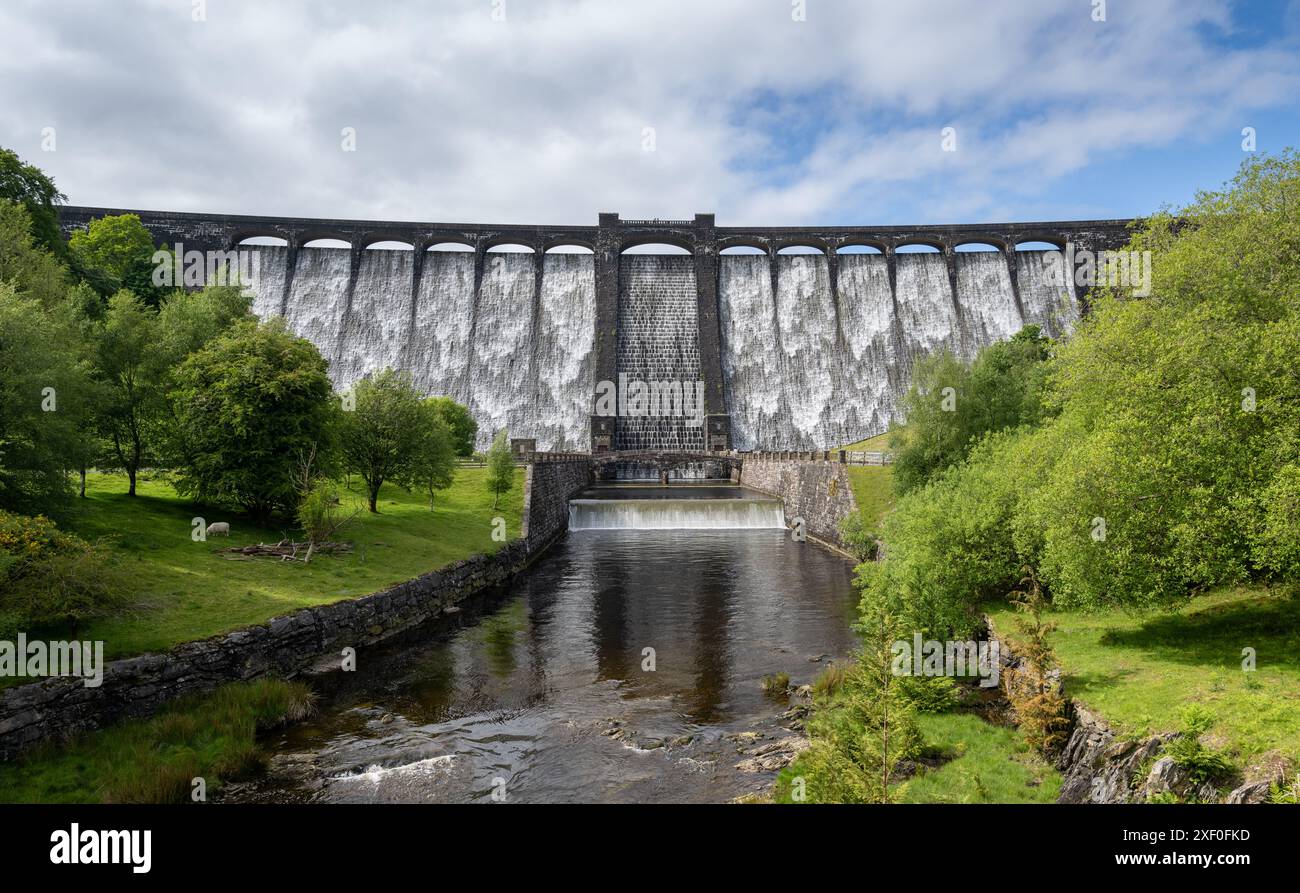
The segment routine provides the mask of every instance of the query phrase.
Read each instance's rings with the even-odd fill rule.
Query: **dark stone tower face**
[[[916,358],[944,344],[966,354],[1028,321],[1053,327],[1061,291],[1041,275],[1041,258],[1016,246],[1031,241],[1095,252],[1117,249],[1127,241],[1130,220],[884,227],[717,227],[712,213],[685,220],[628,220],[602,212],[596,226],[543,226],[256,217],[64,206],[59,213],[65,232],[84,227],[97,217],[134,212],[159,243],[191,252],[226,252],[250,237],[275,237],[285,244],[264,250],[276,295],[257,295],[257,313],[283,316],[329,358],[336,384],[388,364],[409,370],[424,389],[475,404],[515,437],[536,439],[539,448],[772,449],[823,449],[881,430]],[[701,426],[598,414],[601,383],[620,387],[619,373],[697,381],[704,387]],[[547,262],[546,250],[561,245],[584,246],[595,255],[581,263]],[[367,257],[367,248],[381,241],[407,242],[414,251],[410,259]],[[626,249],[654,242],[681,246],[690,256],[624,256]],[[505,262],[490,250],[509,242],[534,252]],[[447,241],[470,249],[462,258],[425,252]],[[978,259],[955,250],[974,241],[994,247]],[[935,255],[900,254],[895,249],[920,243],[938,249]],[[1087,289],[1068,295],[1073,311],[1087,311]],[[821,252],[794,259],[779,252],[793,245]],[[736,245],[760,251],[745,258],[722,255]],[[320,239],[342,240],[348,248],[307,247]],[[871,246],[877,255],[836,253],[849,246]],[[543,414],[565,414],[562,426],[537,418]]]

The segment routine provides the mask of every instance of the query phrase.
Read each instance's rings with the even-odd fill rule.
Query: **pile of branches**
[[[300,560],[307,563],[314,554],[350,552],[353,544],[346,542],[297,542],[285,539],[273,544],[259,543],[255,545],[233,546],[220,551],[231,556],[256,557],[277,557],[284,561]]]

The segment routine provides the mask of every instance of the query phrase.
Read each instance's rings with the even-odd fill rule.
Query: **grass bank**
[[[890,785],[894,802],[909,803],[1053,803],[1060,794],[1061,774],[1030,747],[1014,729],[991,724],[971,712],[917,713],[916,722],[925,743],[922,758],[927,765],[921,765],[915,775]],[[805,760],[802,756],[780,773],[774,788],[776,802],[791,803],[792,780],[809,772]],[[834,705],[823,705],[820,709],[835,709]]]
[[[523,471],[518,469],[515,484],[495,511],[485,485],[486,468],[459,468],[453,486],[438,495],[433,512],[424,497],[386,484],[380,493],[378,516],[365,512],[363,487],[356,478],[343,497],[345,513],[362,509],[337,537],[355,543],[352,553],[316,557],[310,564],[263,559],[234,560],[219,553],[226,546],[273,542],[296,533],[289,527],[260,528],[238,515],[182,500],[162,477],[140,481],[138,497],[127,497],[124,475],[91,474],[85,500],[80,500],[69,528],[86,538],[109,537],[133,584],[130,609],[116,616],[99,619],[76,631],[79,638],[104,641],[107,658],[166,649],[182,642],[212,636],[301,608],[365,595],[477,553],[491,553],[502,545],[491,538],[494,516],[505,518],[509,539],[520,535]],[[192,542],[192,518],[230,521],[231,536]]]
[[[888,466],[845,466],[861,516],[868,529],[878,531],[885,516],[893,508],[895,499],[892,476],[892,468]]]
[[[192,801],[193,779],[202,778],[209,798],[226,782],[248,777],[262,769],[264,759],[256,740],[258,731],[300,719],[311,713],[315,699],[304,684],[270,679],[227,685],[206,696],[178,700],[149,719],[131,721],[82,736],[68,746],[46,746],[16,761],[0,763],[0,803],[180,803]]]
[[[1059,626],[1051,639],[1061,662],[1067,694],[1102,715],[1118,733],[1136,738],[1180,728],[1180,710],[1189,703],[1200,703],[1213,713],[1216,721],[1203,740],[1243,766],[1272,751],[1300,761],[1300,590],[1254,586],[1227,588],[1198,597],[1176,612],[1146,615],[1109,612],[1092,614],[1051,612],[1046,618]],[[996,629],[1014,643],[1016,628],[1011,610],[1000,606],[989,612]],[[1256,670],[1243,671],[1243,649],[1254,649]]]
[[[890,432],[887,432],[837,448],[841,449],[855,451],[887,451]]]

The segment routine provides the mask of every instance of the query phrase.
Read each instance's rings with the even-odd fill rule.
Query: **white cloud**
[[[1300,62],[1286,47],[1231,50],[1207,44],[1206,33],[1231,26],[1228,4],[1206,0],[1145,0],[1140,4],[1110,3],[1108,23],[1091,22],[1089,2],[862,3],[809,0],[807,22],[793,22],[786,0],[664,0],[656,3],[507,0],[507,21],[493,22],[489,0],[429,4],[271,3],[207,0],[207,22],[193,22],[189,0],[114,3],[17,3],[0,8],[0,142],[52,172],[73,203],[246,213],[459,221],[590,223],[600,209],[637,217],[679,217],[714,209],[721,223],[869,222],[875,208],[907,206],[920,215],[989,216],[1009,208],[1008,197],[1084,168],[1105,153],[1178,144],[1228,125],[1246,110],[1288,102],[1300,91]],[[802,159],[784,157],[781,117],[749,113],[759,99],[811,104],[822,117]],[[959,128],[959,152],[941,152],[938,129],[950,121]],[[39,153],[40,130],[58,128],[58,152]],[[357,152],[340,151],[341,128],[356,127]],[[655,128],[655,152],[642,149],[645,127]]]

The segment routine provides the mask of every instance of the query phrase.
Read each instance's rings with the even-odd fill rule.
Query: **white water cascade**
[[[981,347],[1009,337],[1029,322],[1056,338],[1072,329],[1080,317],[1074,290],[1048,281],[1042,251],[1015,252],[1017,292],[1002,252],[957,252],[955,298],[944,257],[938,253],[898,253],[894,290],[884,255],[839,254],[837,288],[833,289],[825,255],[720,255],[718,303],[724,393],[735,449],[804,450],[838,446],[884,431],[894,418],[917,359],[944,348],[970,360]],[[264,317],[284,313],[291,331],[312,341],[330,362],[330,374],[339,389],[388,366],[407,371],[423,394],[446,394],[469,406],[479,424],[479,449],[503,426],[515,437],[535,437],[540,449],[586,449],[595,359],[595,270],[591,254],[545,254],[539,283],[534,254],[488,252],[476,287],[473,252],[428,251],[416,286],[413,253],[378,249],[362,251],[352,282],[352,252],[341,248],[301,248],[291,272],[285,247],[240,246],[256,253],[253,311]],[[616,369],[634,379],[689,382],[702,378],[694,261],[685,255],[627,255],[620,258]],[[615,434],[617,448],[703,449],[704,431],[682,419],[620,418]]]
[[[738,499],[579,499],[569,501],[569,530],[598,530],[621,529],[656,530],[685,529],[785,529],[785,519],[781,500],[748,498]]]
[[[513,437],[536,437],[540,449],[576,449],[587,444],[595,306],[593,255],[545,254],[539,296],[534,254],[491,251],[484,261],[482,282],[475,293],[474,256],[471,252],[427,251],[417,292],[413,295],[414,259],[411,251],[374,249],[362,252],[355,282],[351,280],[351,251],[339,248],[298,249],[290,292],[282,309],[291,331],[312,341],[330,363],[330,375],[339,390],[387,367],[408,371],[421,393],[449,396],[469,406],[479,425],[477,448],[487,448],[495,431],[505,426]],[[281,314],[288,249],[274,246],[241,246],[257,253],[253,311],[264,317]]]
[[[830,289],[828,259],[823,255],[777,255],[775,296],[768,257],[760,255],[721,255],[719,289],[723,373],[734,446],[739,449],[819,449],[849,443],[885,430],[895,415],[916,360],[944,348],[969,361],[985,345],[1009,338],[1026,323],[1035,323],[1054,338],[1070,330],[1079,318],[1074,294],[1046,281],[1042,251],[1022,251],[1015,253],[1023,311],[1017,306],[1009,269],[1001,252],[983,251],[956,254],[957,294],[955,301],[943,254],[926,252],[896,254],[896,289],[891,292],[886,258],[878,254],[840,254],[837,290]]]

